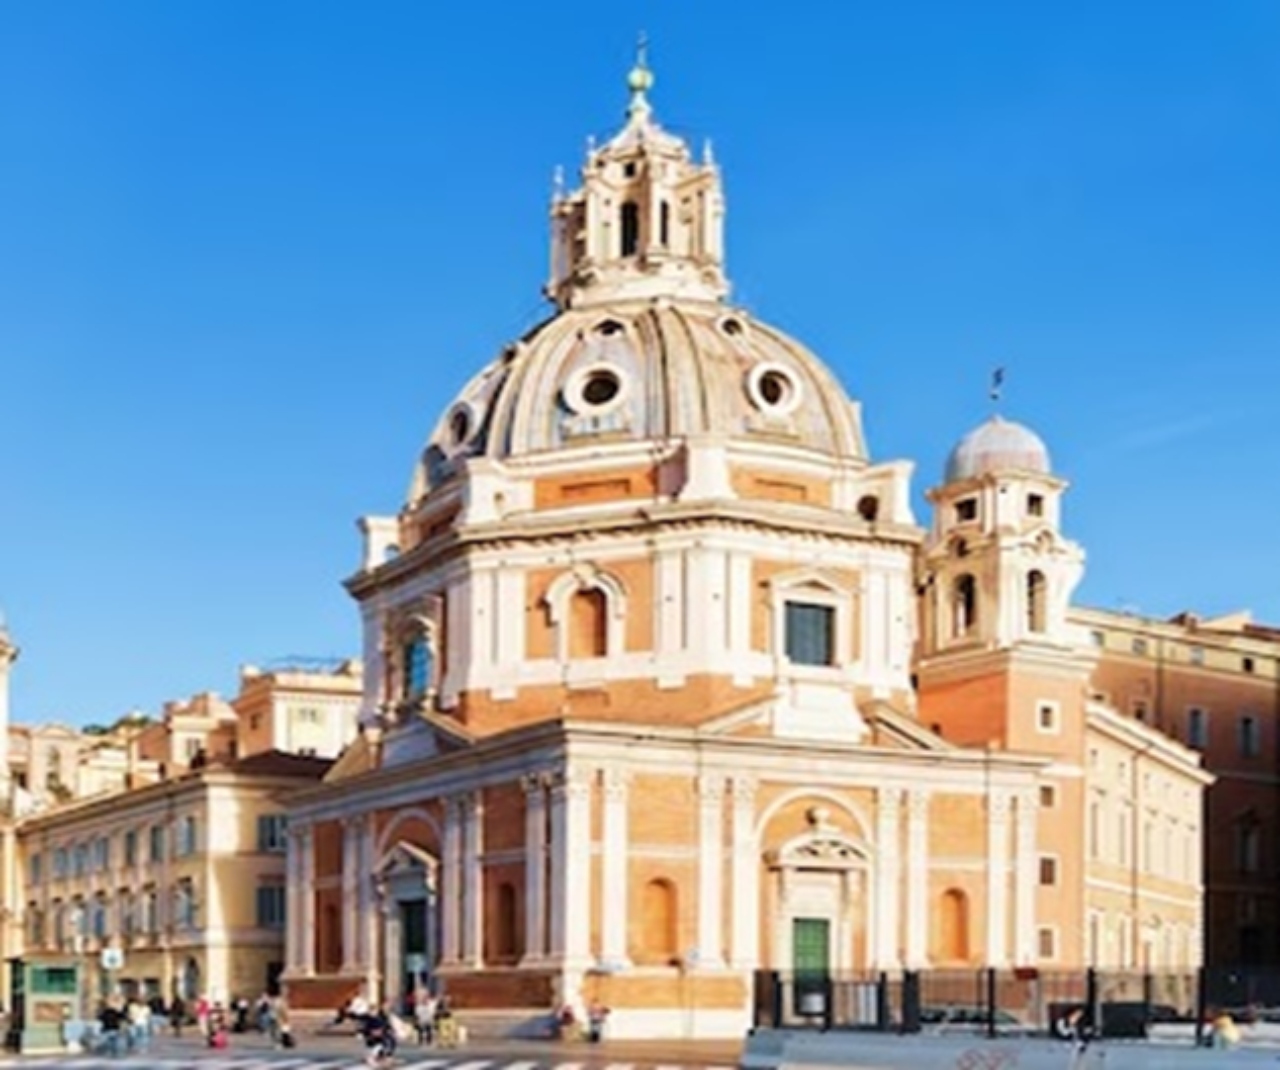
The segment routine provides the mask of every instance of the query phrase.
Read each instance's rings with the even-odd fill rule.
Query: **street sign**
[[[118,948],[103,948],[100,954],[100,963],[103,970],[114,971],[122,969],[124,965],[124,953],[122,949]]]

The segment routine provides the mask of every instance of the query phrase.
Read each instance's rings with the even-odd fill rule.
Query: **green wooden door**
[[[829,972],[830,962],[830,924],[827,919],[795,918],[793,922],[793,970],[798,975],[825,975]]]

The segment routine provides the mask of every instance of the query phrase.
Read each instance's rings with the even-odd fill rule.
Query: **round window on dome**
[[[800,385],[791,371],[783,366],[772,364],[764,364],[753,369],[748,382],[748,390],[754,404],[763,411],[771,415],[782,416],[788,415],[798,407],[801,399]]]
[[[569,408],[580,415],[599,415],[619,405],[625,398],[627,383],[620,369],[608,364],[597,364],[580,370],[571,378],[564,391],[564,396]]]

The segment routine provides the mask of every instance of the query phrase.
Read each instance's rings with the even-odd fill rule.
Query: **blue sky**
[[[915,458],[918,490],[935,480],[951,442],[985,415],[989,368],[1007,366],[1007,413],[1040,429],[1072,486],[1066,525],[1090,553],[1082,600],[1157,614],[1246,608],[1279,622],[1280,419],[1280,6],[1264,0],[1223,3],[598,4],[584,20],[571,5],[319,2],[14,2],[0,6],[0,600],[24,651],[13,694],[18,719],[100,720],[207,688],[232,692],[239,663],[357,651],[357,616],[339,582],[358,562],[357,515],[399,507],[417,450],[454,389],[537,316],[547,256],[545,214],[553,167],[577,168],[586,137],[619,125],[636,30],[650,33],[659,118],[682,134],[713,137],[728,189],[729,267],[738,301],[810,343],[861,400],[875,456]]]

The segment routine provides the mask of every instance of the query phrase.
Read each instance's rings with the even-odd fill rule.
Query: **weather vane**
[[[1001,400],[1002,396],[1005,374],[1005,368],[1001,366],[995,368],[992,374],[989,395],[991,402],[998,405]]]

